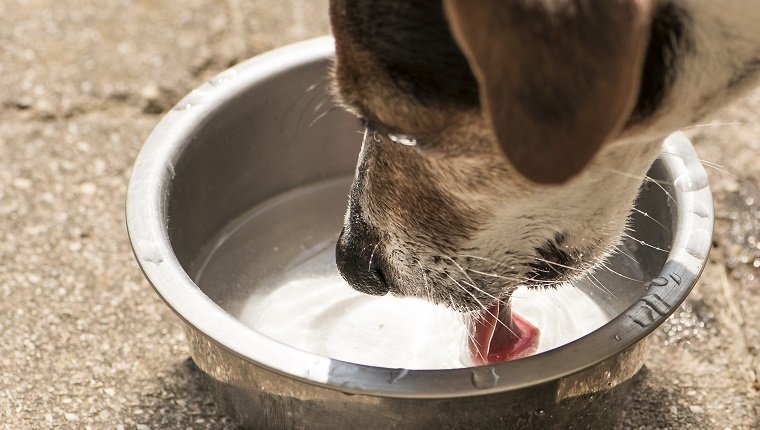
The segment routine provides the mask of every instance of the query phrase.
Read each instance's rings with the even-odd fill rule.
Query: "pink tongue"
[[[472,333],[468,347],[471,358],[477,365],[490,364],[519,358],[529,355],[535,351],[540,333],[537,328],[522,318],[511,312],[511,306],[497,303],[490,306],[487,310],[481,311],[477,318],[473,319],[470,325],[470,329]]]

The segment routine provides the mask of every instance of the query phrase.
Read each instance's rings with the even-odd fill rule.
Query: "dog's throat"
[[[523,357],[530,355],[536,350],[540,333],[538,328],[512,312],[510,302],[498,302],[479,312],[470,322],[470,332],[468,350],[472,361],[477,365],[491,364]]]

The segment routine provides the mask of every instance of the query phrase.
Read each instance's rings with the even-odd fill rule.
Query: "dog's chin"
[[[571,284],[584,276],[586,272],[582,267],[567,266],[567,272],[561,272],[536,264],[523,267],[523,276],[517,275],[508,280],[499,280],[494,282],[493,278],[503,277],[492,272],[485,275],[479,275],[474,270],[466,276],[457,277],[452,276],[450,270],[444,269],[439,272],[429,271],[424,280],[397,279],[394,275],[385,277],[389,285],[389,293],[397,297],[407,297],[420,298],[452,309],[464,313],[483,310],[497,302],[508,302],[515,290],[522,287],[532,289],[540,289],[545,290],[557,288],[566,284]],[[453,270],[460,270],[454,266]],[[513,280],[517,278],[522,280]],[[520,272],[519,268],[516,273]]]
[[[428,249],[422,250],[409,247],[403,249],[395,248],[383,256],[387,269],[384,277],[389,286],[389,293],[395,296],[421,298],[463,313],[483,310],[499,301],[506,302],[517,288],[523,287],[533,289],[552,289],[576,282],[602,263],[609,253],[610,247],[593,247],[575,248],[568,244],[562,235],[555,235],[531,253],[501,252],[498,258],[492,253],[482,256],[474,254],[472,250],[461,251],[449,256],[439,254]]]

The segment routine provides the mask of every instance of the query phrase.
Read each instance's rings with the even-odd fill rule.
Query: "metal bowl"
[[[259,203],[292,189],[325,180],[352,177],[360,144],[359,125],[352,116],[331,105],[328,72],[334,48],[332,38],[319,38],[272,51],[225,71],[186,96],[157,126],[137,157],[129,187],[127,205],[127,226],[137,261],[158,294],[185,323],[193,360],[208,376],[217,401],[243,425],[253,428],[471,428],[494,426],[520,428],[560,426],[604,428],[617,419],[632,377],[643,365],[647,337],[684,300],[703,268],[710,248],[713,222],[712,200],[705,173],[685,135],[675,133],[664,142],[666,151],[648,172],[652,179],[643,185],[633,221],[640,241],[625,244],[639,262],[634,268],[625,265],[623,256],[614,257],[611,264],[640,282],[605,272],[596,274],[613,293],[598,300],[615,318],[599,329],[567,345],[527,358],[488,366],[443,370],[415,370],[382,368],[344,362],[296,349],[252,330],[237,320],[230,296],[251,294],[244,286],[196,283],[199,261],[225,227]],[[231,274],[246,264],[243,258],[228,264]],[[336,220],[335,236],[342,220]]]

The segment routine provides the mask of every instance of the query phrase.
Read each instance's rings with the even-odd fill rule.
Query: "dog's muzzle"
[[[379,250],[379,238],[364,222],[359,223],[352,223],[350,230],[344,228],[341,233],[336,245],[336,261],[339,272],[352,288],[363,293],[373,295],[386,295],[390,289],[383,270],[382,256]]]

